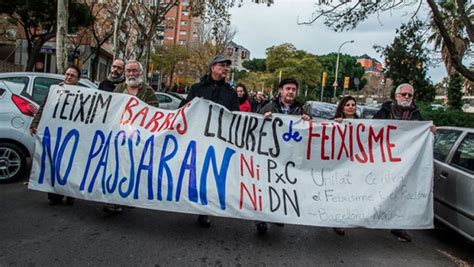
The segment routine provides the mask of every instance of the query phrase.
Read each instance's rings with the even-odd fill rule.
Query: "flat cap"
[[[229,65],[233,64],[231,63],[233,62],[229,59],[221,55],[216,55],[218,56],[214,56],[209,62],[209,69],[215,64],[223,62],[225,62]]]

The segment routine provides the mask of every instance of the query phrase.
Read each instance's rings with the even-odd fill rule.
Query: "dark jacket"
[[[107,79],[106,79],[99,83],[98,89],[101,90],[109,92],[113,92],[115,88],[118,84],[122,83],[126,80],[124,79],[119,80],[121,81],[114,82]]]
[[[260,113],[260,110],[268,103],[270,102],[266,100],[262,100],[261,102],[255,101],[254,100],[251,104],[252,112],[256,113]]]
[[[416,106],[413,102],[411,107],[407,110],[407,114],[404,116],[402,111],[398,110],[394,102],[390,101],[383,103],[381,109],[374,115],[373,119],[384,119],[405,120],[422,121],[424,120],[417,106]]]
[[[267,112],[278,113],[288,114],[293,115],[302,115],[307,113],[304,110],[303,105],[298,102],[295,100],[294,102],[289,108],[288,112],[285,112],[282,108],[283,104],[281,103],[280,98],[276,98],[276,99],[267,104],[262,108],[260,109],[259,113],[264,114]]]
[[[196,97],[201,97],[205,99],[209,100],[222,105],[231,111],[240,111],[239,106],[238,97],[235,91],[224,80],[218,81],[214,81],[209,75],[205,75],[200,82],[192,85],[186,99],[182,104],[189,102]]]

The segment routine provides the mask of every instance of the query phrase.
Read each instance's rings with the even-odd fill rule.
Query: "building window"
[[[188,1],[182,1],[182,6],[189,6],[189,5]]]
[[[164,39],[167,40],[173,40],[174,39],[173,36],[165,36]]]
[[[179,43],[181,45],[186,45],[186,41],[184,40],[180,40]]]
[[[181,20],[180,24],[183,25],[188,25],[188,21],[186,20]]]
[[[187,32],[185,31],[180,31],[180,35],[187,35]]]
[[[189,11],[185,10],[182,10],[181,14],[184,16],[188,16],[189,15]]]

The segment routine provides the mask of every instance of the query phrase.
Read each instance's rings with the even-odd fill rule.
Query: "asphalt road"
[[[442,227],[434,230],[410,231],[414,240],[410,243],[401,243],[386,230],[356,229],[348,229],[345,236],[337,236],[331,228],[325,228],[290,225],[282,227],[272,226],[267,234],[263,236],[257,234],[253,222],[242,220],[222,218],[213,218],[212,227],[208,229],[200,228],[196,221],[196,216],[190,215],[141,209],[125,208],[121,214],[111,215],[104,214],[100,203],[79,200],[72,206],[48,206],[45,193],[28,190],[23,181],[11,184],[0,184],[0,266],[197,266],[273,265],[280,266],[340,266],[344,265],[357,266],[474,266],[474,245],[469,243],[450,230]]]

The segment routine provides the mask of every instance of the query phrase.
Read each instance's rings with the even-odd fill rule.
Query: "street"
[[[0,207],[0,266],[192,266],[215,265],[219,266],[250,265],[305,266],[325,265],[378,266],[472,266],[474,262],[474,245],[469,243],[452,231],[442,226],[435,230],[410,231],[414,240],[410,243],[401,243],[387,230],[355,229],[346,229],[346,236],[339,236],[330,228],[311,227],[295,225],[271,226],[267,234],[263,236],[258,235],[253,222],[242,220],[223,218],[214,218],[210,229],[200,228],[196,221],[196,216],[192,215],[133,208],[125,208],[121,214],[107,215],[102,210],[103,204],[78,199],[73,206],[48,206],[46,193],[27,190],[26,179],[17,183],[0,185],[1,202]]]

